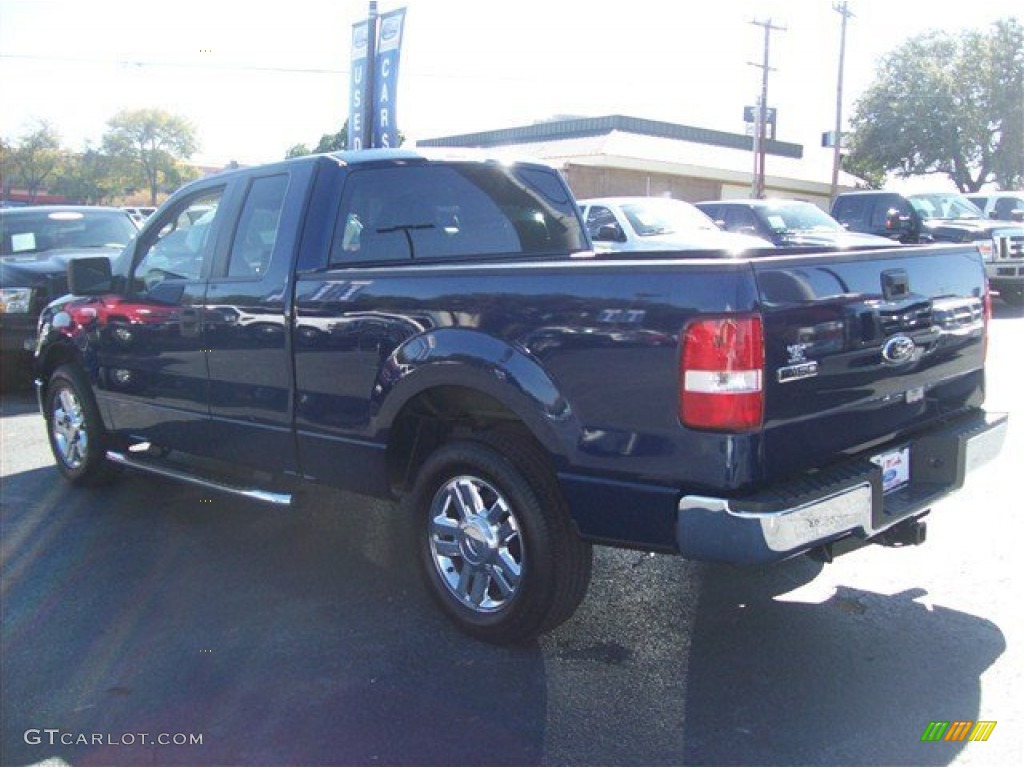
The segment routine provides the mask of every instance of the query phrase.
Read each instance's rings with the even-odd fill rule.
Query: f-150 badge
[[[818,376],[818,361],[807,361],[806,356],[806,344],[798,343],[786,346],[789,354],[789,365],[778,369],[777,374],[778,383],[787,383],[798,380]]]

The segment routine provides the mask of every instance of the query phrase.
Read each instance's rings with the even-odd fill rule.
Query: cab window
[[[239,220],[229,258],[228,277],[258,277],[266,272],[277,240],[279,226],[289,179],[288,173],[256,178],[251,182]]]
[[[136,292],[151,294],[163,283],[180,283],[200,280],[208,269],[212,256],[213,240],[212,236],[224,188],[215,188],[188,198],[164,213],[155,235],[140,243],[133,272],[133,283]]]
[[[910,204],[898,197],[877,199],[871,216],[870,225],[873,230],[882,230],[887,229],[887,224],[895,214],[902,219],[909,219],[913,213]]]
[[[454,163],[415,167],[399,167],[353,171],[345,185],[330,256],[331,265],[370,262],[406,263],[416,260],[575,252],[586,248],[573,201],[555,177],[529,168]]]

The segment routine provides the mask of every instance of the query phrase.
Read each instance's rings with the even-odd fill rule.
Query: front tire
[[[45,409],[47,430],[51,449],[59,471],[70,482],[77,485],[95,485],[109,480],[113,473],[113,466],[106,460],[107,436],[92,393],[80,369],[72,366],[61,366],[51,376],[46,390]]]
[[[569,619],[585,595],[591,574],[592,553],[590,545],[579,538],[545,457],[532,443],[522,438],[488,434],[473,440],[457,441],[441,446],[427,459],[407,500],[416,528],[420,565],[433,598],[460,629],[482,640],[501,644],[525,642]]]

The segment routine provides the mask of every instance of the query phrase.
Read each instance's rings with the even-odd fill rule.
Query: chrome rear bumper
[[[902,488],[883,495],[881,470],[866,456],[855,458],[804,481],[773,488],[749,497],[730,499],[687,494],[679,501],[676,532],[678,549],[683,556],[695,559],[748,563],[768,562],[785,558],[851,535],[867,540],[906,519],[924,513],[933,504],[962,487],[968,474],[1000,454],[1009,421],[1006,414],[979,413],[922,434],[899,445],[909,445],[911,459],[910,482]]]

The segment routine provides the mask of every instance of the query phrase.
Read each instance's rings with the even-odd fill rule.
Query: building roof
[[[750,184],[753,171],[753,140],[749,136],[618,115],[604,117],[561,120],[533,125],[417,141],[419,147],[501,147],[511,154],[534,157],[562,167],[570,165],[627,169],[711,179],[730,184]],[[802,145],[770,140],[766,144],[766,187],[800,193],[829,194],[831,183],[831,157],[805,158]],[[856,187],[861,179],[840,170],[839,187],[850,189]]]

